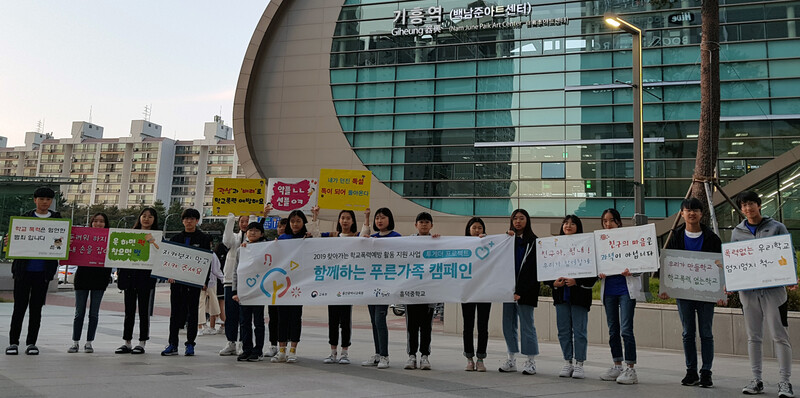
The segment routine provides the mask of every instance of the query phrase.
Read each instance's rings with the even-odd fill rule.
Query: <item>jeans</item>
[[[278,322],[278,342],[284,343],[291,342],[299,343],[302,329],[302,311],[303,307],[299,305],[281,305],[276,307],[279,313]]]
[[[714,354],[714,342],[712,330],[715,303],[691,300],[677,299],[676,301],[679,314],[683,327],[683,344],[686,361],[686,366],[688,370],[697,371],[696,329],[699,329],[701,344],[702,370],[711,370]]]
[[[26,345],[36,344],[41,322],[41,311],[45,303],[49,281],[45,279],[45,272],[31,272],[25,271],[21,278],[14,278],[14,304],[9,334],[9,343],[19,345],[19,340],[26,309],[29,313],[28,332],[26,338]]]
[[[258,305],[250,306],[240,306],[240,321],[242,345],[243,353],[262,355],[265,338],[264,309],[264,305]],[[253,343],[253,332],[255,335],[255,346]]]
[[[368,305],[369,314],[372,326],[373,339],[375,348],[375,353],[381,356],[388,356],[388,327],[386,322],[386,318],[388,309],[388,305]]]
[[[72,341],[79,341],[81,336],[86,310],[87,299],[91,296],[89,316],[89,321],[87,333],[87,341],[93,341],[95,337],[96,331],[98,324],[98,318],[101,301],[105,291],[103,290],[75,290],[75,296],[76,300],[75,307],[75,314],[73,324],[73,328]]]
[[[536,331],[534,324],[534,306],[515,303],[503,303],[503,315],[502,320],[503,332],[508,352],[512,354],[520,352],[524,355],[539,355],[539,349]],[[522,349],[518,348],[517,326],[519,320],[520,345]]]
[[[433,314],[433,309],[427,304],[409,304],[405,306],[406,312],[407,344],[407,354],[416,356],[417,350],[422,355],[430,355]]]
[[[587,334],[588,314],[589,310],[585,307],[568,303],[555,304],[557,319],[558,337],[564,358],[567,361],[574,359],[578,362],[582,362],[586,360],[587,354]]]
[[[341,347],[344,348],[350,347],[351,343],[352,327],[352,305],[328,305],[329,329],[329,344],[332,346],[337,346],[339,339],[339,330],[341,327]]]
[[[201,289],[200,287],[187,286],[176,282],[170,285],[170,301],[171,309],[169,327],[169,344],[177,347],[179,342],[179,329],[188,322],[186,346],[195,345],[195,341],[198,331],[198,311],[197,311]]]
[[[278,346],[278,330],[279,320],[278,307],[274,305],[268,305],[268,315],[269,319],[268,324],[269,339],[271,346]]]
[[[491,303],[462,303],[463,327],[463,334],[464,356],[468,358],[472,358],[477,354],[477,358],[484,359],[487,355],[486,351],[488,343],[488,325],[491,309]],[[478,337],[477,352],[476,354],[473,342],[473,331],[475,327],[475,318],[477,310],[477,321]]]
[[[636,300],[631,299],[629,295],[617,296],[612,296],[606,295],[603,299],[603,303],[606,311],[609,334],[609,343],[614,363],[624,361],[628,364],[636,364],[636,348],[633,328],[634,324],[633,320]],[[621,339],[624,340],[624,358],[623,355],[623,345]]]
[[[123,340],[128,341],[132,340],[136,314],[138,303],[139,323],[140,327],[139,334],[139,341],[145,341],[149,340],[149,325],[150,319],[149,310],[151,289],[130,288],[124,290],[124,307],[125,311],[123,327]]]
[[[226,320],[225,321],[225,332],[227,341],[231,342],[235,342],[239,340],[240,304],[232,299],[232,286],[226,286],[224,289],[224,300]]]

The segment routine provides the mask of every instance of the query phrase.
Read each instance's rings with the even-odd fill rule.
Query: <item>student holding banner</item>
[[[513,302],[503,303],[503,332],[508,351],[508,357],[499,368],[500,372],[517,372],[515,354],[520,352],[528,357],[523,366],[522,375],[532,375],[536,374],[535,361],[535,356],[539,354],[538,342],[534,322],[534,310],[538,303],[539,287],[537,272],[536,256],[533,252],[537,236],[533,233],[528,212],[523,209],[518,209],[512,212],[508,234],[515,237],[515,268],[516,282],[514,287]],[[519,347],[517,330],[518,320],[519,324]]]
[[[119,289],[123,291],[125,313],[123,327],[123,336],[124,344],[115,351],[116,354],[145,354],[145,343],[149,338],[150,315],[149,310],[151,294],[155,287],[156,281],[151,275],[151,270],[139,269],[129,269],[121,268],[118,272],[117,284]],[[158,215],[154,208],[145,208],[140,213],[132,229],[151,230],[158,230]],[[139,344],[132,348],[133,331],[137,309],[137,303],[139,315]]]
[[[468,361],[464,371],[471,371],[486,372],[484,361],[487,355],[486,351],[488,343],[488,325],[491,309],[491,303],[462,303],[464,354]],[[467,222],[465,233],[466,236],[482,237],[486,236],[485,231],[486,230],[484,221],[477,217],[473,217]],[[478,332],[477,353],[473,344],[473,331],[475,327],[476,311],[477,313],[477,326]],[[472,359],[477,355],[477,361]]]
[[[222,244],[228,248],[224,266],[224,275],[223,284],[225,296],[225,307],[226,319],[224,324],[227,342],[225,347],[219,353],[220,356],[229,356],[238,355],[237,342],[239,339],[239,320],[240,306],[233,298],[232,290],[233,279],[238,263],[238,253],[240,245],[244,242],[249,222],[249,216],[242,216],[238,217],[238,222],[239,232],[234,232],[234,223],[235,217],[231,212],[227,218],[226,226],[223,235]]]
[[[431,365],[429,359],[431,348],[432,324],[436,303],[429,304],[405,304],[406,313],[405,311],[407,334],[407,353],[409,357],[405,365],[404,369],[412,370],[418,368],[422,370],[431,370]],[[440,234],[430,234],[433,227],[433,220],[431,214],[427,212],[422,212],[417,215],[415,222],[415,228],[419,231],[411,236],[430,236],[433,238],[439,238]],[[417,361],[417,353],[419,350],[420,356],[419,361]]]
[[[14,304],[9,334],[9,345],[6,349],[6,355],[17,355],[22,326],[26,310],[29,312],[28,332],[26,338],[26,346],[25,354],[30,355],[39,355],[39,350],[36,344],[41,322],[41,312],[46,299],[48,285],[57,272],[58,260],[14,259],[11,267],[14,284]],[[60,213],[49,210],[56,193],[52,189],[45,187],[40,187],[33,192],[33,200],[36,208],[22,215],[24,217],[53,218],[61,218]]]
[[[609,334],[609,340],[614,366],[610,368],[601,376],[601,380],[614,381],[620,384],[638,384],[638,378],[634,368],[636,361],[636,348],[633,330],[634,322],[633,318],[637,300],[646,300],[642,290],[642,281],[641,274],[632,274],[626,268],[621,275],[606,275],[601,272],[598,276],[601,280],[601,297],[606,312]],[[621,217],[617,209],[609,208],[604,211],[601,216],[603,229],[613,229],[622,227]],[[622,363],[623,358],[627,365],[623,371]]]
[[[265,305],[240,305],[240,321],[241,337],[243,345],[242,352],[237,359],[239,361],[257,362],[263,360],[263,349],[265,338],[264,315]],[[242,231],[246,231],[246,241],[240,244],[241,247],[245,247],[249,243],[253,243],[265,241],[263,225],[258,222],[252,222]],[[238,293],[239,279],[237,271],[238,267],[233,268],[232,299],[238,303],[239,301]]]
[[[763,326],[765,322],[770,329],[774,341],[775,353],[779,366],[780,380],[778,384],[779,397],[794,397],[793,390],[790,382],[792,361],[792,347],[789,339],[787,313],[787,292],[784,286],[739,291],[739,296],[742,303],[745,325],[748,337],[748,352],[753,376],[753,380],[741,390],[745,394],[759,394],[764,392],[762,377],[762,348]],[[784,224],[761,214],[761,199],[755,192],[745,191],[736,196],[736,203],[746,218],[732,230],[731,242],[761,238],[789,233]]]
[[[583,365],[587,357],[587,348],[588,344],[587,335],[588,315],[592,302],[592,289],[597,280],[597,277],[575,278],[561,277],[553,281],[544,282],[553,289],[552,295],[557,317],[558,338],[566,363],[560,372],[558,377],[570,377],[582,380],[585,376]],[[562,222],[559,235],[569,235],[583,233],[582,223],[579,217],[572,215],[567,215]],[[572,360],[575,359],[574,366]]]
[[[690,386],[699,385],[708,388],[713,386],[711,369],[714,356],[714,342],[712,329],[715,303],[711,302],[685,299],[675,299],[683,328],[683,344],[687,370],[686,376],[680,381],[684,385]],[[721,240],[711,229],[700,223],[703,215],[702,210],[702,203],[696,198],[685,199],[681,204],[681,215],[684,220],[685,224],[675,229],[666,247],[668,249],[721,253]],[[699,377],[697,365],[696,329],[700,331],[702,364]],[[670,297],[665,293],[660,296],[665,299]]]
[[[74,276],[75,312],[72,337],[73,343],[68,350],[68,353],[78,353],[79,345],[86,309],[87,300],[91,299],[86,342],[84,346],[84,353],[94,353],[92,343],[95,337],[99,316],[100,305],[111,275],[112,268],[79,266]],[[109,228],[108,216],[103,213],[98,213],[91,217],[90,227],[95,228]]]

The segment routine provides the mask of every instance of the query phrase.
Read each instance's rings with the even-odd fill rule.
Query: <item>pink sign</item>
[[[108,243],[109,230],[104,228],[97,228],[73,226],[71,230],[71,242],[68,260],[59,260],[59,265],[68,265],[98,267],[103,267],[104,265]]]
[[[268,197],[273,209],[279,212],[290,212],[294,210],[300,210],[305,212],[309,212],[311,208],[317,204],[317,194],[318,182],[316,179],[290,178],[270,178],[268,184]]]

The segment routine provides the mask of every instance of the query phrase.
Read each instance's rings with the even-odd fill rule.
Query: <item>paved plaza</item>
[[[112,352],[121,344],[122,314],[122,294],[114,287],[109,288],[104,299],[93,354],[66,352],[71,340],[73,309],[73,291],[65,290],[50,294],[43,313],[43,322],[38,345],[41,351],[39,356],[0,356],[0,397],[203,397],[207,396],[322,397],[329,396],[382,397],[405,396],[428,397],[470,396],[479,397],[618,397],[625,396],[669,397],[722,397],[741,396],[741,389],[750,379],[749,363],[746,357],[717,355],[714,365],[715,388],[684,387],[679,382],[685,372],[682,352],[663,350],[639,350],[637,370],[640,383],[631,387],[599,380],[599,376],[609,365],[610,354],[607,346],[590,346],[584,381],[557,377],[563,363],[559,346],[551,342],[540,343],[541,355],[537,357],[537,375],[527,376],[517,373],[507,374],[496,371],[500,360],[505,358],[505,343],[499,339],[490,339],[486,373],[465,372],[461,336],[443,333],[440,320],[434,326],[431,361],[433,370],[403,370],[406,357],[404,318],[389,314],[391,368],[384,370],[359,366],[361,362],[373,353],[372,337],[366,307],[354,307],[354,331],[350,365],[323,364],[321,360],[329,354],[327,339],[327,313],[324,307],[305,307],[302,337],[298,350],[299,361],[294,364],[273,364],[267,360],[255,363],[237,362],[234,357],[220,357],[217,352],[225,343],[224,335],[198,336],[195,357],[161,357],[159,353],[167,341],[169,289],[159,284],[147,353],[143,355],[116,355]],[[776,396],[777,366],[774,360],[765,360],[766,396]],[[5,346],[13,303],[0,303],[0,332]]]

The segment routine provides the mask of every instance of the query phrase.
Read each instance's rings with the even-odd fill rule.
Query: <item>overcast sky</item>
[[[170,138],[187,139],[202,137],[204,123],[220,113],[227,125],[232,126],[232,106],[236,82],[246,47],[268,0],[237,0],[229,2],[206,0],[149,0],[127,1],[92,0],[39,0],[35,1],[4,1],[2,8],[3,22],[0,26],[0,136],[8,137],[10,146],[23,145],[25,131],[36,131],[39,120],[44,122],[44,132],[53,132],[56,138],[69,137],[72,121],[90,120],[104,128],[104,137],[128,136],[131,120],[143,118],[144,107],[152,105],[150,120],[163,126],[163,135]]]

